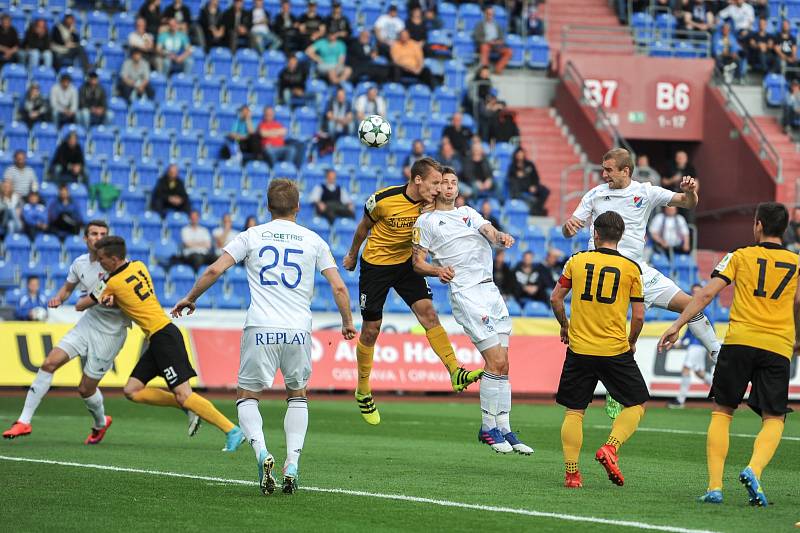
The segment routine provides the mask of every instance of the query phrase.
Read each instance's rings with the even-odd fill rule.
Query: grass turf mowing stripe
[[[639,427],[635,432],[645,432],[662,433],[677,434],[694,435],[705,436],[708,434],[703,431],[683,430],[679,429],[657,428]],[[729,437],[755,438],[758,436],[754,434],[730,433]],[[786,436],[782,436],[782,440],[791,441],[800,441],[800,437]],[[608,429],[608,426],[598,425],[593,425],[592,429]]]
[[[607,519],[585,516],[556,513],[474,504],[395,494],[385,494],[334,488],[304,487],[300,490],[304,491],[365,497],[458,508],[488,512],[557,519],[567,521],[582,522],[673,533],[716,533],[709,530],[692,529],[670,526],[664,526],[633,521]],[[19,462],[25,462],[111,471],[200,480],[222,484],[257,486],[258,482],[252,481],[188,474],[173,472],[95,464],[8,456],[0,455],[0,460]]]

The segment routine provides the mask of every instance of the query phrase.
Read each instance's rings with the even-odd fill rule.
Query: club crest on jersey
[[[467,226],[468,227],[472,227],[471,221],[469,217],[463,217],[462,219],[463,221]]]
[[[638,196],[634,196],[633,199],[634,206],[637,208],[641,208],[643,204],[643,197]]]
[[[494,331],[494,328],[490,320],[488,315],[481,316],[481,320],[485,328],[489,331]]]

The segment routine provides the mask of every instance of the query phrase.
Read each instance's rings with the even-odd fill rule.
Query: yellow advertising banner
[[[55,324],[31,322],[0,322],[0,344],[3,348],[0,357],[0,386],[25,386],[30,385],[47,354],[73,326],[72,324]],[[100,383],[102,387],[121,387],[125,385],[142,352],[146,345],[146,339],[141,329],[135,326],[128,331],[127,339],[113,366]],[[82,373],[82,361],[77,357],[55,372],[52,384],[56,386],[78,386]],[[181,329],[190,360],[195,367],[195,359],[187,331]],[[151,382],[152,386],[166,387],[166,382],[160,377]],[[198,382],[196,377],[189,382],[195,387]]]

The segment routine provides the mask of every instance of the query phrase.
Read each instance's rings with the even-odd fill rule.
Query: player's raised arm
[[[357,258],[362,244],[367,237],[371,228],[376,224],[366,213],[361,219],[358,224],[352,240],[351,246],[347,253],[343,259],[343,267],[349,271],[354,271],[357,262]]]
[[[48,307],[52,308],[56,308],[60,306],[64,302],[68,300],[78,283],[70,283],[69,281],[65,281],[63,285],[52,299],[48,303]]]
[[[195,303],[200,296],[209,288],[231,267],[237,262],[226,250],[213,264],[206,268],[202,275],[198,278],[192,288],[186,296],[175,304],[170,313],[173,318],[181,317],[184,309],[188,310],[187,314],[190,315],[195,311]]]
[[[491,223],[488,223],[480,226],[479,231],[490,243],[506,248],[510,248],[515,242],[514,237],[507,233],[502,232],[496,229]]]
[[[697,183],[693,177],[685,176],[681,179],[680,188],[682,192],[678,193],[675,193],[668,205],[687,209],[691,209],[695,208],[698,202]]]
[[[712,277],[708,284],[695,294],[680,315],[675,321],[664,333],[659,340],[658,349],[662,351],[668,350],[674,346],[678,340],[680,329],[689,322],[689,320],[705,309],[713,300],[715,296],[727,286],[730,280],[720,277]]]
[[[339,273],[337,268],[327,268],[321,272],[332,288],[333,296],[342,319],[342,334],[345,339],[350,340],[354,338],[357,332],[353,323],[352,313],[350,307],[350,301],[349,292]]]

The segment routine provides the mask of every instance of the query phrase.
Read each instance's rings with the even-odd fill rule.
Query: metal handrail
[[[775,183],[779,184],[783,183],[783,162],[780,155],[753,118],[748,112],[746,107],[741,101],[731,86],[725,79],[721,71],[715,67],[713,81],[720,89],[722,94],[725,99],[727,107],[742,119],[742,125],[739,129],[743,135],[753,134],[758,144],[759,150],[759,158],[763,160],[767,160],[771,162],[775,165],[776,171],[775,175],[770,176]]]
[[[560,184],[560,196],[561,200],[560,207],[560,220],[566,220],[566,206],[568,202],[574,198],[583,196],[592,186],[591,179],[594,173],[598,174],[602,172],[602,166],[589,163],[577,163],[564,168],[561,173]],[[567,192],[570,175],[579,172],[582,174],[582,186],[580,190]]]

